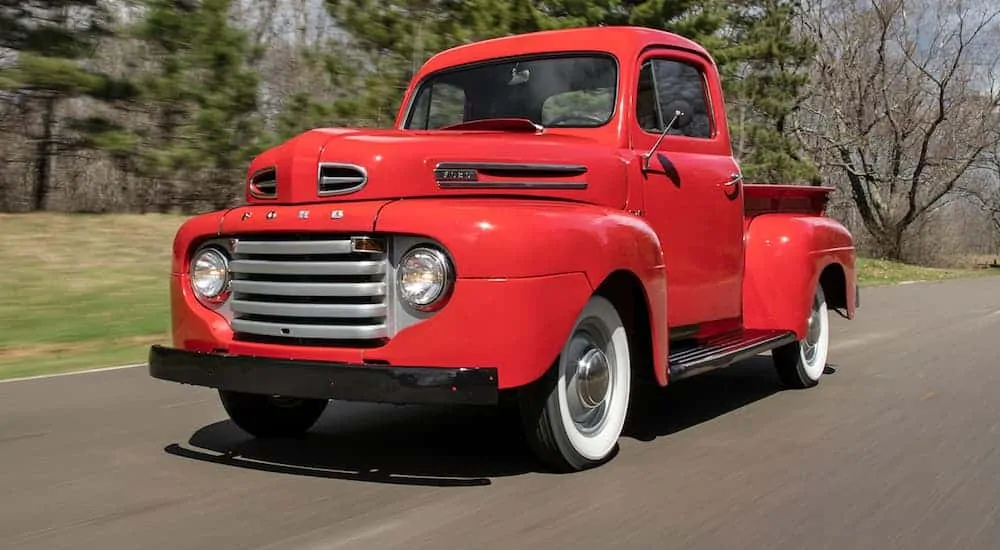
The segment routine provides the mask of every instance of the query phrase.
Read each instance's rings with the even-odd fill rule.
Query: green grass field
[[[6,378],[142,362],[150,344],[169,342],[168,275],[173,234],[185,218],[165,215],[87,215],[33,214],[25,215],[0,215],[0,255],[3,259],[3,284],[0,306],[0,378]],[[864,285],[887,284],[910,280],[935,280],[993,274],[999,270],[932,269],[866,259],[860,261],[860,280]]]
[[[858,258],[858,281],[861,286],[874,286],[911,281],[929,281],[998,275],[1000,271],[996,269],[940,268],[932,268],[912,265],[889,261],[866,258]]]
[[[168,341],[169,322],[167,297],[169,266],[173,234],[184,219],[178,216],[150,215],[83,215],[32,214],[28,215],[0,215],[0,256],[3,260],[3,286],[0,304],[0,378],[6,378],[102,366],[142,362],[149,344]]]

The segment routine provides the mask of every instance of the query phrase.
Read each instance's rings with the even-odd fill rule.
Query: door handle
[[[743,175],[738,172],[734,172],[729,175],[731,179],[721,184],[726,187],[731,187],[743,180]]]

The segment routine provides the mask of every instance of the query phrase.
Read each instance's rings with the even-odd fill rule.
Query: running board
[[[727,366],[780,346],[796,341],[795,333],[788,331],[760,330],[742,330],[716,336],[685,345],[680,343],[672,345],[668,360],[668,372],[670,381],[680,380]]]

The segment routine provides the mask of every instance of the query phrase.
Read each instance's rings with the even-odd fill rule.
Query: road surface
[[[575,475],[537,473],[513,426],[486,412],[347,404],[331,406],[311,437],[297,443],[256,444],[227,422],[213,392],[150,379],[143,368],[0,384],[0,549],[266,549],[271,550],[394,549],[673,549],[997,549],[1000,530],[1000,278],[876,288],[864,292],[860,318],[850,323],[835,317],[830,374],[812,391],[780,391],[767,359],[755,358],[735,368],[675,385],[637,433],[624,440],[618,458],[602,468]]]

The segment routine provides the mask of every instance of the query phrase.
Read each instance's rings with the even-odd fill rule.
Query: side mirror
[[[680,113],[670,128],[682,129],[690,125],[693,120],[691,104],[687,101],[680,99],[675,99],[662,109],[664,120],[667,122],[674,117],[675,113],[680,112]]]
[[[691,107],[689,102],[682,100],[674,100],[662,109],[663,118],[667,120],[666,124],[655,143],[646,153],[642,155],[642,170],[644,174],[648,172],[650,160],[664,138],[672,128],[682,128],[691,123],[692,117],[690,113]]]

